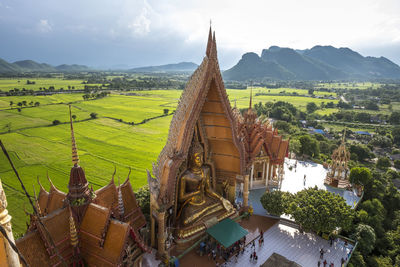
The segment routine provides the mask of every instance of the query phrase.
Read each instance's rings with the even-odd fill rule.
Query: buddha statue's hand
[[[228,211],[232,210],[233,206],[232,208],[232,205],[228,200],[221,197],[221,201],[225,209]]]

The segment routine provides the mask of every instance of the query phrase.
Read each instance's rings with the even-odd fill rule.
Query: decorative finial
[[[249,110],[253,109],[252,108],[252,85],[250,88],[250,95],[249,106]]]
[[[206,51],[206,56],[209,57],[210,57],[212,47],[213,43],[212,31],[211,24],[210,25],[209,34],[208,39]]]
[[[342,143],[344,144],[345,143],[346,133],[346,128],[344,128],[344,130],[342,138]]]
[[[118,193],[118,209],[121,220],[122,219],[124,218],[124,206],[122,194],[122,190],[121,189],[119,177],[118,178],[118,186],[119,184]]]
[[[38,213],[39,217],[41,215],[41,211],[39,203],[37,197],[34,185],[32,185],[33,187],[34,198],[36,206]]]
[[[75,225],[74,219],[72,213],[71,208],[69,205],[69,210],[70,214],[69,218],[70,226],[70,238],[71,244],[74,248],[75,247],[77,246],[79,241],[78,238],[77,231]]]
[[[72,151],[72,161],[75,167],[76,166],[77,166],[79,162],[79,158],[78,156],[76,143],[74,135],[73,125],[72,120],[71,105],[69,105],[70,121],[71,133]]]

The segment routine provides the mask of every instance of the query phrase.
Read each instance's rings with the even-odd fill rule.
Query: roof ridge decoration
[[[79,162],[79,157],[77,152],[77,148],[75,139],[73,126],[72,119],[71,105],[69,105],[70,124],[71,131],[71,135],[72,153],[72,161],[75,167],[76,166],[77,166]]]
[[[175,183],[168,180],[175,178],[177,170],[187,154],[192,138],[196,122],[200,115],[200,113],[205,101],[212,82],[215,83],[227,119],[231,120],[232,127],[233,141],[239,150],[244,150],[243,145],[237,139],[237,130],[235,125],[236,121],[229,102],[222,78],[217,57],[217,52],[215,32],[212,35],[212,30],[210,26],[206,54],[202,62],[189,79],[183,92],[179,100],[176,111],[171,121],[169,131],[167,142],[160,154],[156,164],[153,164],[153,173],[157,179],[150,180],[149,184],[160,183],[157,187],[158,194],[157,198],[159,203],[166,203],[171,200],[174,190]],[[241,167],[244,166],[244,158]]]

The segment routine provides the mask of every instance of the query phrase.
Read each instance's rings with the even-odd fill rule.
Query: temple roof
[[[179,168],[187,156],[190,144],[191,144],[195,127],[201,121],[203,128],[203,136],[210,146],[211,156],[216,165],[217,176],[219,171],[240,174],[244,172],[244,149],[243,145],[237,137],[235,122],[235,118],[230,106],[220,71],[217,56],[216,39],[210,28],[206,52],[206,56],[190,78],[180,98],[179,103],[170,125],[167,142],[159,156],[156,164],[153,168],[153,172],[157,179],[158,185],[157,192],[153,192],[157,199],[158,203],[171,203],[175,195],[176,176]],[[223,150],[219,152],[217,147],[219,142],[224,142],[226,147],[230,147],[233,154],[225,154]],[[206,155],[207,156],[207,147],[205,147]],[[225,164],[233,161],[233,164]]]
[[[96,191],[97,195],[88,188],[88,184],[83,170],[78,164],[78,158],[71,119],[72,147],[73,161],[74,165],[71,170],[68,195],[57,189],[49,177],[50,189],[48,193],[39,182],[40,189],[36,204],[39,209],[40,219],[45,227],[43,228],[35,215],[31,215],[31,221],[26,234],[16,242],[18,247],[31,266],[54,266],[60,264],[61,260],[56,254],[56,250],[60,253],[67,265],[82,259],[88,266],[120,266],[123,262],[130,266],[147,250],[137,231],[147,223],[137,202],[128,177],[121,186],[115,186],[113,177],[109,184]],[[121,217],[118,211],[117,190],[121,191],[125,214]],[[51,239],[56,245],[56,249],[51,248]],[[129,252],[125,249],[130,246]],[[128,254],[128,258],[123,259]]]
[[[251,108],[252,96],[250,96],[250,105],[248,110],[244,112],[243,116],[237,111],[235,112],[236,116],[236,120],[239,136],[244,143],[246,150],[246,166],[249,166],[260,153],[262,149],[266,152],[270,159],[271,163],[276,164],[280,164],[284,162],[284,158],[287,157],[289,148],[289,140],[283,140],[281,136],[278,133],[277,129],[272,128],[268,120],[265,122],[261,122],[254,110]]]

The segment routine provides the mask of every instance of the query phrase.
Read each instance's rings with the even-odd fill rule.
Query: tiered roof
[[[274,164],[280,164],[284,162],[284,158],[288,156],[289,144],[289,140],[283,140],[281,135],[278,134],[278,130],[270,125],[268,119],[265,123],[258,119],[256,112],[252,108],[252,95],[250,95],[250,101],[248,110],[242,115],[234,106],[233,111],[236,117],[237,129],[240,138],[243,142],[245,146],[246,156],[246,166],[249,167],[262,150],[263,148],[270,159],[270,162]]]
[[[139,236],[138,231],[146,222],[137,202],[128,177],[122,185],[116,186],[113,177],[108,185],[94,192],[88,186],[84,171],[78,164],[79,160],[77,153],[71,119],[71,126],[73,161],[74,165],[71,170],[68,194],[62,192],[56,188],[49,178],[51,189],[47,192],[40,183],[40,190],[36,205],[41,220],[46,229],[39,224],[36,216],[32,215],[28,231],[21,239],[17,240],[17,246],[31,266],[57,266],[63,263],[73,266],[82,266],[86,264],[90,266],[132,266],[147,249]],[[118,204],[118,191],[124,208],[122,213]],[[49,238],[53,240],[56,248],[52,247]],[[61,254],[62,259],[56,255],[56,251]],[[46,235],[47,230],[50,236]]]
[[[234,118],[222,78],[217,57],[216,39],[210,27],[206,55],[200,65],[190,78],[180,98],[179,103],[170,125],[167,142],[160,154],[157,161],[153,168],[153,172],[157,179],[149,179],[150,189],[155,201],[159,207],[170,206],[175,200],[177,175],[187,156],[194,134],[195,128],[199,126],[205,151],[206,158],[215,163],[216,174],[217,178],[222,177],[234,177],[238,174],[242,174],[244,170],[244,148],[237,136],[236,129],[234,125]]]

